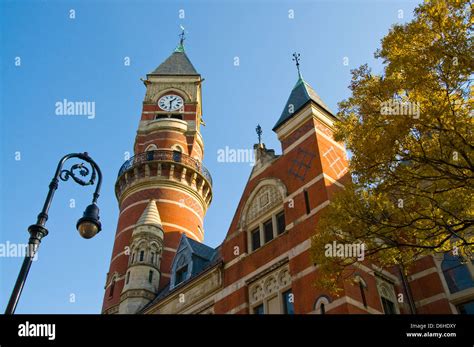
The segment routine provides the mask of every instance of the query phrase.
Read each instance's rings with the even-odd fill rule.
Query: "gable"
[[[171,266],[171,270],[170,289],[173,289],[178,284],[186,282],[187,280],[203,271],[216,257],[218,255],[218,251],[204,244],[198,242],[189,238],[184,234],[182,234],[180,242]],[[176,283],[176,273],[182,269],[186,269],[184,276],[179,283]]]
[[[260,217],[283,203],[283,200],[286,195],[286,187],[280,180],[273,178],[269,178],[261,181],[254,189],[250,195],[242,211],[240,222],[240,226],[243,227],[251,223]]]

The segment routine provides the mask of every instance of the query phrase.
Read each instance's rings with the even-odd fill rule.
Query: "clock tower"
[[[102,313],[136,313],[156,296],[157,292],[169,282],[171,264],[183,232],[188,238],[202,242],[204,237],[203,219],[212,199],[212,178],[203,164],[204,145],[200,130],[202,123],[201,85],[203,80],[185,53],[182,36],[180,43],[172,54],[143,80],[146,90],[140,119],[134,145],[134,156],[125,162],[119,170],[115,186],[115,191],[120,210],[109,271],[107,275]]]

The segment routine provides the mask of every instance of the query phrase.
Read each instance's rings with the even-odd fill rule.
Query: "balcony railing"
[[[121,167],[119,171],[118,176],[120,176],[127,171],[138,165],[148,162],[158,161],[173,162],[179,163],[186,166],[191,168],[202,174],[209,182],[212,186],[212,178],[209,171],[203,166],[201,162],[189,156],[178,151],[168,150],[154,150],[137,154],[125,162]]]

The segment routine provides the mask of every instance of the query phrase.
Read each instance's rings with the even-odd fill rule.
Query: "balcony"
[[[174,181],[180,182],[194,189],[201,196],[206,204],[210,203],[212,186],[212,178],[208,170],[204,167],[200,161],[178,151],[168,150],[155,150],[137,154],[125,162],[121,167],[119,171],[116,186],[116,194],[118,198],[126,189],[144,180],[148,181],[156,178],[167,179]]]
[[[198,172],[202,174],[208,181],[212,186],[212,178],[209,171],[201,164],[201,162],[189,156],[178,151],[166,150],[154,150],[140,153],[132,157],[124,163],[121,167],[119,171],[118,176],[119,177],[127,171],[138,165],[148,162],[156,161],[171,162],[179,163],[193,169]]]

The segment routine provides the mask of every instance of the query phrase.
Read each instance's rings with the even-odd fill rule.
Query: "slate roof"
[[[291,92],[287,102],[279,119],[275,125],[272,130],[274,131],[283,124],[287,121],[301,109],[305,105],[310,101],[314,102],[326,111],[332,115],[333,114],[329,108],[322,100],[319,96],[309,84],[304,81],[300,74],[298,81]],[[293,105],[293,113],[290,113],[290,105]]]
[[[221,257],[220,257],[218,252],[216,252],[216,255],[212,261],[208,262],[206,266],[202,268],[200,272],[193,274],[190,278],[183,282],[178,286],[170,290],[170,283],[169,283],[158,292],[156,297],[147,305],[143,308],[143,310],[148,307],[152,306],[167,296],[171,292],[175,289],[180,288],[182,288],[183,284],[184,284],[192,280],[197,277],[210,268],[217,264],[221,261]]]
[[[190,238],[186,238],[185,233],[181,237],[186,239],[191,248],[193,255],[200,257],[204,261],[200,263],[194,262],[191,277],[183,282],[178,286],[170,290],[170,282],[158,292],[156,296],[151,302],[141,309],[141,313],[148,308],[154,306],[158,302],[166,297],[172,292],[178,288],[182,288],[183,284],[184,284],[194,279],[199,276],[206,271],[219,263],[222,259],[220,252],[220,246],[215,249],[204,244],[194,240]]]
[[[150,74],[153,75],[199,75],[191,62],[184,51],[185,50],[179,50],[177,49],[162,63]]]
[[[194,254],[206,260],[211,261],[216,255],[216,249],[215,249],[204,244],[194,240],[190,238],[187,238],[188,241],[191,247]]]

